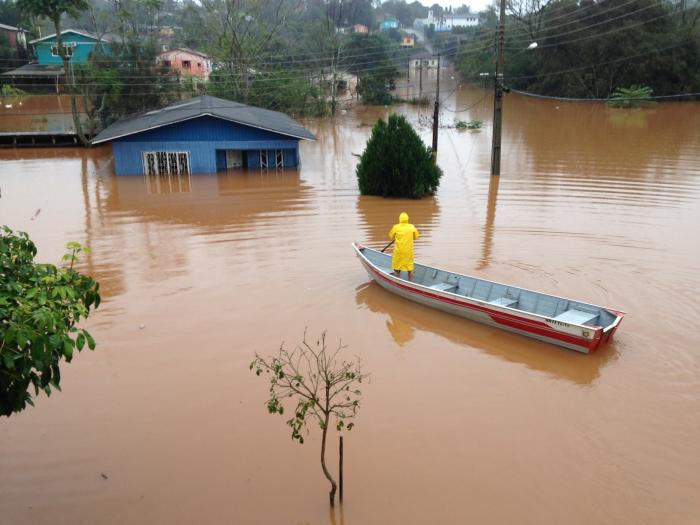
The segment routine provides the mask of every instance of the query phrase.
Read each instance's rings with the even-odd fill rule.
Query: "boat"
[[[394,275],[391,269],[391,255],[354,243],[353,249],[369,276],[386,290],[413,301],[471,320],[584,353],[591,353],[610,341],[624,316],[625,312],[470,276],[415,263],[412,282]]]

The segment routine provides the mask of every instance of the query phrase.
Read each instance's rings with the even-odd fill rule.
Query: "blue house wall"
[[[188,152],[190,159],[190,172],[195,173],[212,173],[226,168],[225,150],[242,150],[247,152],[247,168],[260,168],[260,150],[267,150],[270,166],[274,166],[275,150],[283,150],[284,167],[298,167],[298,139],[272,132],[250,127],[209,116],[202,116],[197,118],[128,136],[112,141],[116,175],[144,175],[143,153],[163,151],[170,152]]]
[[[111,53],[111,48],[110,44],[104,42],[100,42],[96,39],[84,35],[68,32],[62,35],[63,45],[72,47],[73,51],[71,59],[71,63],[78,65],[87,63],[89,55],[99,43],[106,53]],[[52,47],[56,46],[57,41],[55,36],[34,44],[38,64],[43,65],[62,65],[61,57],[52,55]]]

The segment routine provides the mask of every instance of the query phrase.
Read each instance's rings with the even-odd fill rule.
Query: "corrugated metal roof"
[[[301,139],[316,140],[315,136],[293,119],[284,113],[250,106],[210,96],[200,96],[188,100],[176,102],[161,109],[126,117],[113,124],[101,132],[92,140],[93,144],[104,143],[116,139],[207,115],[233,122]]]
[[[181,52],[188,53],[200,56],[204,58],[211,58],[206,54],[189,48],[181,47],[169,49],[162,52],[157,56],[160,56],[175,52]]]
[[[96,41],[100,41],[108,43],[112,43],[119,39],[116,35],[106,34],[101,38],[89,33],[83,31],[72,29],[66,29],[61,32],[61,36],[71,33],[83,36],[92,39]],[[33,44],[40,42],[56,37],[56,33],[54,33],[44,37],[32,40],[28,43]]]
[[[11,77],[15,76],[34,77],[55,77],[64,75],[64,70],[62,65],[44,65],[31,63],[33,64],[26,64],[16,69],[2,73],[1,76],[6,76]]]

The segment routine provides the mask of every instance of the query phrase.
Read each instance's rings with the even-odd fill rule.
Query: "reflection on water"
[[[386,326],[395,342],[402,347],[413,340],[416,331],[422,331],[442,337],[464,348],[475,348],[490,355],[512,362],[524,365],[528,368],[546,373],[550,377],[567,380],[577,384],[586,385],[590,384],[599,377],[601,369],[608,363],[616,359],[618,353],[615,343],[606,346],[592,354],[584,355],[573,352],[563,352],[555,346],[528,340],[524,337],[508,333],[467,320],[436,311],[422,305],[411,303],[401,305],[406,299],[396,297],[371,281],[356,288],[356,303],[370,311],[387,316]]]
[[[215,174],[191,175],[173,175],[134,177],[111,177],[104,210],[111,215],[145,215],[153,219],[203,226],[227,226],[242,228],[248,223],[255,220],[258,215],[283,212],[303,208],[309,187],[302,184],[298,171],[267,172],[241,170]]]
[[[155,174],[144,175],[148,192],[157,194],[178,193],[186,193],[190,191],[191,183],[191,175],[188,173],[169,174],[171,173]]]
[[[495,225],[496,211],[498,195],[498,190],[500,182],[500,176],[491,176],[490,179],[487,203],[486,220],[484,227],[484,236],[482,246],[482,256],[476,269],[483,270],[490,265],[492,256],[493,240]]]

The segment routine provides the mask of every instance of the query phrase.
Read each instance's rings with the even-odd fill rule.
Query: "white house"
[[[442,16],[435,17],[433,11],[429,9],[428,18],[422,19],[416,19],[414,22],[414,28],[418,30],[423,30],[433,24],[435,32],[443,32],[452,31],[453,28],[460,27],[474,27],[479,25],[479,14],[453,15],[445,12]]]

